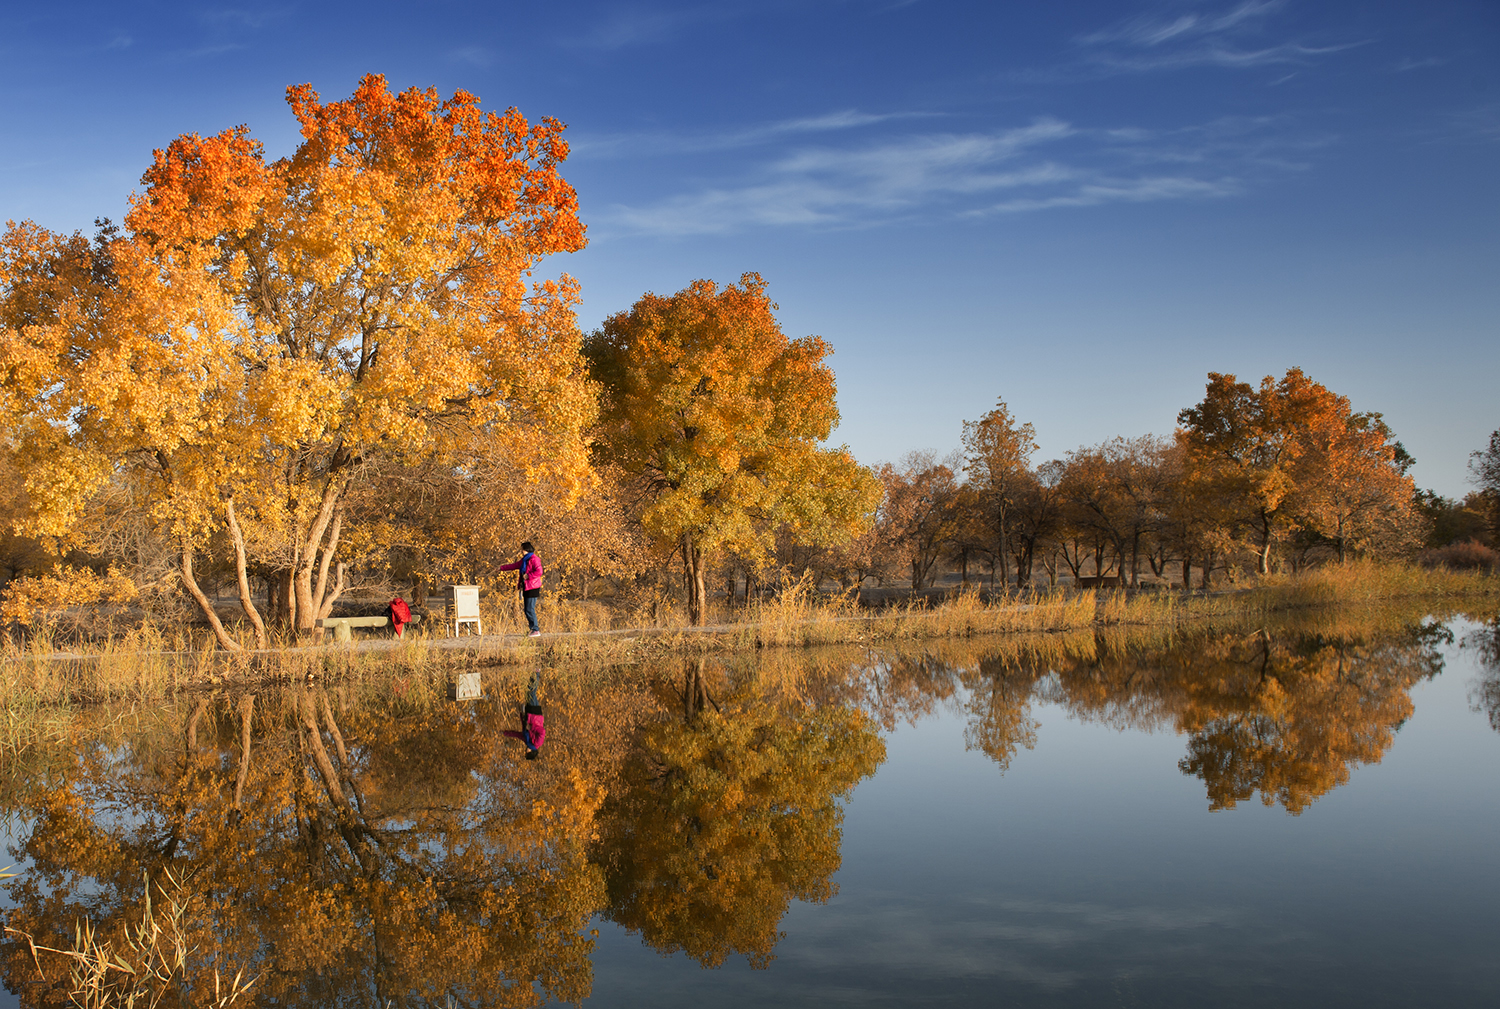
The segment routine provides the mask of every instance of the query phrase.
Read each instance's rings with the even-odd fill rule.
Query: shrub
[[[1493,549],[1475,540],[1470,540],[1463,543],[1455,543],[1440,548],[1423,551],[1420,556],[1423,565],[1430,568],[1442,567],[1454,570],[1475,570],[1494,571],[1500,562],[1500,555]]]

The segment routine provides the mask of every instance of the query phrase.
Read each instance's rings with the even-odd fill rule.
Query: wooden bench
[[[383,628],[390,625],[389,616],[349,616],[347,617],[333,617],[321,619],[316,622],[317,626],[324,629],[332,629],[334,633],[334,640],[340,642],[352,642],[352,628]],[[420,616],[413,614],[409,623],[418,623]]]

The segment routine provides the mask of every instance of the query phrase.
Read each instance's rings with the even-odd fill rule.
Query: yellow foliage
[[[0,600],[0,620],[26,625],[43,618],[47,612],[104,602],[121,603],[135,599],[139,592],[134,584],[112,567],[104,576],[91,569],[59,565],[52,574],[11,580]]]

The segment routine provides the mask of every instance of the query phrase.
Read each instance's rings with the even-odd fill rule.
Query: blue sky
[[[490,106],[567,121],[574,150],[565,173],[578,189],[591,246],[547,265],[581,278],[586,329],[648,290],[666,294],[701,276],[727,282],[752,269],[766,276],[788,334],[818,333],[833,343],[844,422],[835,436],[866,462],[894,460],[912,449],[954,450],[962,427],[1001,398],[1037,428],[1042,460],[1115,435],[1167,434],[1214,369],[1254,380],[1296,366],[1387,420],[1417,459],[1417,482],[1452,496],[1467,491],[1465,460],[1500,422],[1500,5],[1491,0],[999,3],[849,0],[743,3],[280,4],[226,7],[164,3],[4,3],[0,8],[0,216],[86,231],[96,215],[119,218],[154,149],[178,134],[247,123],[275,156],[297,141],[284,87],[309,81],[328,98],[344,97],[364,72],[384,72],[395,87],[467,88]]]

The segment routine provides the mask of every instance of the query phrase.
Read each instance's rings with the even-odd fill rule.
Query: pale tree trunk
[[[1272,545],[1271,528],[1271,522],[1269,517],[1262,511],[1261,520],[1261,538],[1262,542],[1257,561],[1257,569],[1259,574],[1263,575],[1269,572],[1269,559]]]
[[[180,572],[184,585],[195,600],[211,627],[219,646],[229,651],[241,651],[241,647],[228,633],[219,619],[210,601],[197,583],[193,573],[193,547],[186,533],[180,537]]]
[[[313,596],[318,618],[326,618],[331,610],[332,606],[344,589],[346,567],[341,561],[336,568],[336,579],[331,592],[328,589],[328,576],[331,562],[337,548],[341,531],[343,510],[341,506],[336,512],[328,534],[328,542],[322,553],[315,590]]]
[[[1009,570],[1008,547],[1005,527],[1006,523],[1006,508],[1002,501],[997,510],[997,561],[1000,586],[1002,592],[1008,591],[1009,583]]]
[[[345,482],[331,477],[325,487],[319,512],[310,527],[305,542],[299,545],[299,556],[294,575],[295,605],[295,627],[300,635],[312,635],[324,601],[320,598],[325,584],[328,565],[331,560],[336,541],[338,526],[334,521],[340,505]],[[314,597],[313,568],[322,553],[321,575],[318,588],[319,597]],[[320,550],[332,523],[335,542]]]
[[[704,620],[706,590],[704,576],[702,552],[694,542],[691,534],[684,534],[682,544],[685,566],[685,576],[688,601],[689,621],[692,626],[703,626]]]
[[[257,649],[265,649],[268,645],[264,622],[254,603],[248,580],[246,551],[244,538],[236,516],[233,499],[225,501],[227,523],[235,549],[236,561],[236,570],[241,606],[253,626]]]

